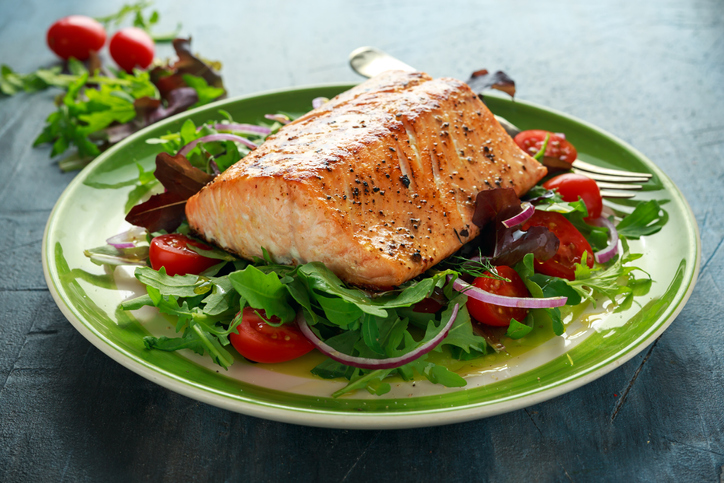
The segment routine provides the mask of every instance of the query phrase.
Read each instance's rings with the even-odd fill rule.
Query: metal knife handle
[[[395,70],[416,71],[416,69],[380,50],[371,46],[366,46],[356,49],[350,53],[349,58],[350,65],[354,71],[363,76],[369,78],[388,70]]]

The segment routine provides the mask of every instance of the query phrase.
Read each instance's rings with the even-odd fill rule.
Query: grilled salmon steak
[[[471,221],[478,191],[499,187],[513,188],[520,197],[546,174],[546,168],[519,149],[468,85],[452,78],[433,79],[424,73],[388,71],[340,95],[288,125],[193,196],[187,203],[186,214],[192,229],[204,239],[248,259],[262,256],[262,246],[277,263],[296,264],[320,261],[347,283],[380,290],[400,285],[444,259],[478,235],[479,229]]]

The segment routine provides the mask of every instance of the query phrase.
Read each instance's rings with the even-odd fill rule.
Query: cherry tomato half
[[[249,307],[245,307],[242,314],[242,321],[237,327],[237,333],[232,332],[229,337],[231,344],[241,355],[250,360],[262,363],[275,363],[288,361],[302,356],[314,349],[313,344],[305,338],[296,324],[284,324],[276,328],[266,323],[256,310]],[[274,317],[270,320],[274,323],[279,323],[278,317]]]
[[[504,307],[483,302],[468,297],[467,308],[472,318],[481,323],[493,326],[509,326],[511,318],[521,322],[528,314],[527,308]],[[507,266],[496,267],[499,276],[510,279],[510,283],[496,278],[478,277],[473,282],[473,286],[494,294],[515,297],[530,297],[530,293],[521,278],[515,270]]]
[[[592,179],[583,175],[572,173],[566,173],[554,177],[543,183],[543,187],[549,190],[556,189],[563,199],[568,202],[577,201],[580,196],[587,208],[589,216],[584,219],[589,220],[600,218],[603,206],[601,193],[597,183]]]
[[[127,72],[132,72],[135,67],[143,69],[147,68],[152,62],[154,57],[154,43],[152,39],[144,30],[134,27],[129,27],[120,30],[114,34],[110,41],[109,48],[111,56],[118,65]]]
[[[574,146],[561,135],[542,130],[529,130],[521,132],[515,136],[514,140],[518,146],[528,154],[532,156],[538,152],[542,147],[547,135],[551,135],[544,155],[543,164],[557,168],[564,169],[569,169],[571,164],[577,159],[577,152]]]
[[[66,60],[72,57],[82,61],[88,59],[91,51],[99,51],[106,42],[106,31],[100,23],[90,17],[78,15],[73,15],[61,19],[55,22],[49,29],[46,36],[48,46],[57,55]]]
[[[158,270],[164,266],[167,274],[172,275],[198,274],[221,261],[205,257],[188,248],[189,245],[206,250],[210,250],[210,247],[180,234],[168,234],[155,237],[151,242],[149,252],[150,261],[153,269]]]
[[[586,264],[591,268],[594,263],[594,255],[589,243],[585,238],[564,216],[559,213],[536,210],[531,218],[523,223],[522,230],[527,230],[532,226],[543,226],[552,232],[560,241],[559,248],[553,257],[543,262],[535,260],[535,270],[541,273],[570,280],[575,280],[575,264],[581,263],[583,253],[587,252]]]

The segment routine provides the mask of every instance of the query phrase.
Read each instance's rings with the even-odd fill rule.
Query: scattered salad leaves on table
[[[49,115],[42,131],[33,145],[52,144],[51,158],[71,150],[71,154],[58,162],[63,172],[81,169],[104,150],[142,128],[175,114],[222,98],[227,94],[221,77],[217,71],[222,67],[218,61],[208,61],[193,54],[190,49],[190,39],[177,38],[178,31],[150,39],[147,34],[159,21],[159,14],[155,10],[147,16],[143,12],[152,5],[150,1],[140,1],[133,4],[126,4],[116,13],[96,19],[77,15],[63,18],[53,24],[48,35],[49,46],[66,61],[64,65],[38,69],[28,74],[17,73],[7,65],[0,66],[0,92],[8,97],[22,92],[31,93],[54,87],[64,89],[65,93],[56,98],[57,110]],[[120,26],[128,16],[133,16],[133,27],[119,30],[111,39],[109,49],[112,57],[124,69],[118,70],[103,66],[96,50],[104,45],[106,36],[103,25],[107,28]],[[153,58],[153,41],[172,41],[178,59],[170,62],[157,61],[144,71]],[[89,58],[85,64],[71,55]],[[59,50],[62,45],[71,45],[72,49]],[[136,68],[141,57],[145,59],[140,65],[142,69]]]
[[[198,71],[202,61],[195,57],[189,60],[189,40],[177,39],[174,43],[180,60],[149,72],[137,70],[131,75],[121,71],[115,72],[116,77],[91,76],[86,70],[72,80],[56,111],[47,118],[46,125],[34,144],[53,143],[52,157],[62,154],[71,147],[76,147],[76,152],[59,163],[62,170],[79,169],[104,150],[145,126],[202,103],[208,103],[225,94],[221,78],[206,65],[206,70],[212,73],[206,75],[213,78],[215,83],[214,91],[210,94],[205,79],[184,73],[181,82],[173,80],[174,89],[165,88],[163,98],[158,85],[180,75],[177,69],[188,70],[188,64],[192,63],[194,71]],[[183,79],[191,81],[196,87],[187,85]],[[97,81],[99,88],[91,87]]]
[[[147,32],[156,43],[163,42],[169,42],[178,37],[183,25],[179,23],[174,31],[161,34],[154,34],[152,30],[160,20],[160,15],[156,9],[145,15],[144,11],[152,6],[154,2],[142,0],[138,2],[130,4],[124,4],[117,12],[104,16],[95,18],[95,20],[103,24],[106,29],[113,27],[119,27],[125,22],[127,18],[132,17],[132,25]]]

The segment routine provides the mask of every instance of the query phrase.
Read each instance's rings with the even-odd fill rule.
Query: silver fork
[[[587,176],[595,180],[601,190],[601,196],[608,198],[631,198],[636,195],[632,191],[641,190],[643,185],[635,183],[645,183],[653,176],[649,173],[624,171],[601,167],[578,160],[574,160],[571,171]],[[398,70],[415,71],[418,70],[380,50],[373,47],[366,46],[353,50],[349,56],[350,65],[354,71],[365,77],[372,77],[387,70]],[[513,137],[521,131],[506,119],[496,115],[496,118],[504,129]]]

